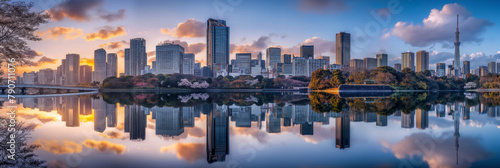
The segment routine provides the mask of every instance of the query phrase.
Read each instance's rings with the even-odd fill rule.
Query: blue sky
[[[36,10],[45,11],[52,10],[52,14],[64,14],[41,26],[39,32],[44,34],[43,41],[29,43],[32,48],[47,57],[57,59],[54,64],[40,64],[40,68],[55,68],[66,53],[78,53],[83,58],[92,58],[94,50],[104,46],[108,52],[119,52],[129,45],[125,42],[118,46],[107,48],[104,44],[113,42],[128,41],[132,38],[141,37],[147,40],[147,49],[150,53],[150,61],[154,59],[155,45],[166,40],[186,43],[187,51],[195,51],[197,60],[201,62],[207,57],[204,48],[200,48],[205,41],[204,31],[207,18],[225,19],[230,29],[230,40],[233,45],[232,57],[238,52],[252,52],[254,57],[260,50],[265,54],[265,48],[272,46],[281,46],[284,53],[298,54],[298,44],[314,44],[316,57],[321,55],[334,57],[335,34],[341,31],[352,33],[351,45],[355,48],[351,52],[351,58],[374,57],[377,52],[384,51],[389,54],[391,64],[397,63],[402,52],[425,50],[431,52],[431,70],[438,61],[450,64],[454,51],[453,47],[456,13],[461,13],[461,42],[461,54],[464,60],[471,60],[473,68],[484,64],[488,61],[495,61],[500,58],[500,39],[496,38],[500,32],[498,24],[500,20],[494,12],[500,3],[496,1],[446,1],[384,0],[362,1],[327,0],[276,0],[272,1],[256,0],[197,0],[175,1],[171,0],[161,1],[157,0],[133,1],[103,0],[89,0],[82,4],[75,0],[64,1],[60,0],[36,1]],[[87,34],[113,30],[118,27],[123,27],[127,32],[91,40],[84,38]],[[72,28],[76,31],[69,39],[65,39],[67,32],[49,32],[56,27]],[[426,17],[436,21],[428,25],[422,22]],[[123,58],[119,58],[119,72],[123,71]],[[177,28],[180,23],[187,23],[191,19],[190,23],[181,28]],[[114,17],[108,20],[102,18],[106,14]],[[197,32],[192,26],[202,27]],[[162,33],[162,29],[168,30],[170,33]],[[123,14],[118,14],[121,9],[125,10]],[[194,35],[189,35],[190,31],[195,31]],[[432,16],[432,10],[437,14]],[[379,16],[383,22],[378,21]],[[333,57],[331,63],[335,63]]]

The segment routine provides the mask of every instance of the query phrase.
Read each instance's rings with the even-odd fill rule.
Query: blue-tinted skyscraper
[[[125,50],[124,48],[124,64],[125,74],[130,75],[131,73],[131,65],[130,60],[131,62],[130,55],[130,48],[126,48]]]
[[[106,51],[102,48],[101,48],[94,51],[94,70],[92,75],[93,81],[103,82],[102,81],[106,78]]]
[[[228,70],[229,60],[229,28],[226,24],[226,21],[222,20],[216,20],[210,18],[207,22],[207,65],[211,72],[211,76],[215,76],[219,70]]]
[[[137,76],[137,75],[141,75],[141,70],[143,70],[147,64],[147,60],[146,47],[145,48],[146,43],[145,39],[141,38],[130,39],[130,52],[129,50],[130,56],[130,62],[129,60],[130,66],[130,75]],[[127,66],[126,64],[125,67]]]
[[[207,161],[210,163],[221,161],[225,161],[226,155],[230,154],[229,153],[229,124],[228,107],[224,105],[220,106],[218,105],[212,105],[212,111],[208,114],[207,119],[207,129],[206,127],[207,133],[206,139],[207,149]]]

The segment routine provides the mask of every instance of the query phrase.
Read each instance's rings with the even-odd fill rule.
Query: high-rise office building
[[[496,62],[492,61],[488,62],[488,73],[496,74],[497,72],[496,66]]]
[[[364,58],[363,61],[363,65],[364,63],[363,68],[366,70],[372,70],[376,68],[377,68],[377,59],[375,58]]]
[[[286,64],[291,63],[292,58],[291,54],[283,54],[281,57],[281,62]]]
[[[437,63],[436,66],[436,76],[445,76],[446,74],[446,67],[445,63]]]
[[[94,51],[94,70],[92,76],[92,81],[102,82],[107,76],[106,73],[107,73],[106,69],[107,65],[106,58],[106,51],[102,48],[101,48]]]
[[[363,70],[364,68],[364,63],[362,59],[351,59],[350,62],[350,68],[352,71],[356,71]]]
[[[463,61],[463,69],[462,67],[463,71],[464,74],[471,73],[470,68],[470,61]],[[497,70],[499,66],[498,66],[500,63],[498,64],[497,65]]]
[[[293,58],[292,67],[292,72],[293,76],[307,76],[308,67],[307,66],[307,60],[305,58],[301,57],[295,57]]]
[[[129,50],[130,56],[130,75],[136,76],[141,75],[141,70],[143,70],[147,64],[146,44],[146,40],[142,38],[135,38],[130,40],[130,52]]]
[[[106,77],[110,77],[113,76],[118,77],[118,72],[117,74],[118,69],[117,62],[117,54],[115,53],[108,53],[107,56],[107,66],[106,71],[107,69],[106,76]]]
[[[168,137],[178,136],[182,134],[184,132],[183,115],[182,108],[166,107],[154,107],[153,110],[155,112],[156,120],[156,134]]]
[[[260,51],[257,55],[258,65],[260,65],[262,67],[266,66],[261,64],[263,60],[262,59],[262,54]],[[264,69],[266,68],[261,68]]]
[[[37,73],[38,84],[45,85],[51,85],[55,84],[55,77],[56,71],[52,70],[54,69],[46,68],[48,69],[42,69]]]
[[[183,67],[182,73],[185,74],[189,74],[193,75],[194,73],[195,53],[185,53],[183,59],[183,63],[182,67]],[[153,65],[154,69],[153,71],[155,71],[155,65]]]
[[[277,63],[281,63],[281,48],[271,47],[266,49],[266,69],[270,70],[278,68],[273,66]]]
[[[80,68],[80,83],[85,83],[89,84],[92,83],[92,67],[88,65],[81,65]]]
[[[413,111],[408,114],[403,112],[402,114],[401,112],[401,127],[404,128],[413,128],[414,126],[415,111]]]
[[[384,53],[378,53],[380,54],[376,54],[377,63],[377,67],[386,66],[388,66],[388,55]]]
[[[229,39],[229,28],[226,24],[226,21],[222,20],[216,20],[210,18],[207,22],[207,43],[206,41],[207,47],[207,65],[210,69],[211,73],[211,76],[215,76],[220,71],[224,70],[228,71],[229,59],[229,46],[230,48]]]
[[[342,69],[345,69],[351,67],[349,66],[350,62],[350,35],[349,33],[341,32],[336,34],[336,63],[334,64],[338,64],[342,66]]]
[[[125,74],[127,75],[131,75],[131,61],[130,52],[130,48],[125,48],[124,51],[124,66]]]
[[[326,61],[328,65],[329,63],[330,65],[330,57],[328,56],[319,56],[318,59],[322,59]]]
[[[401,71],[402,69],[402,68],[401,64],[397,63],[395,64],[394,65],[394,69],[397,71]]]
[[[402,68],[402,69],[406,68],[410,68],[413,71],[415,71],[415,60],[414,56],[415,57],[413,52],[404,52],[406,53],[402,53],[401,56],[402,64],[401,62]]]
[[[323,69],[325,65],[330,65],[325,61],[327,60],[321,59],[307,59],[306,62],[307,60],[307,65],[308,71],[306,75],[306,76],[310,77],[313,72],[318,69]]]
[[[313,59],[314,57],[314,46],[312,45],[301,45],[300,48],[300,57],[302,57],[308,59]]]
[[[156,46],[156,74],[167,74],[182,73],[183,67],[184,48],[178,44],[168,43],[164,43]]]
[[[429,70],[429,52],[428,52],[424,50],[421,50],[417,52],[417,63],[416,72],[420,72],[422,71]]]
[[[197,76],[201,76],[201,63],[194,63],[194,67],[193,74]]]
[[[239,68],[240,71],[246,74],[249,74],[251,70],[251,53],[236,53],[236,59],[235,66]]]
[[[80,56],[77,54],[67,54],[66,57],[66,66],[65,68],[66,70],[65,85],[75,85],[79,83],[79,76],[80,60]]]

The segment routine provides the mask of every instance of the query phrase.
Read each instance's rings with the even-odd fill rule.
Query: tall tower
[[[218,20],[210,18],[207,22],[207,41],[206,45],[207,53],[207,65],[211,72],[210,76],[216,77],[217,72],[224,70],[228,70],[229,60],[229,46],[230,48],[229,39],[230,35],[229,34],[229,28],[226,24],[226,20]]]
[[[459,50],[460,45],[459,36],[460,32],[459,34],[458,21],[459,16],[457,13],[457,26],[455,34],[456,36],[456,40],[454,44],[455,46],[454,64],[455,69],[459,72],[460,66],[460,48]]]

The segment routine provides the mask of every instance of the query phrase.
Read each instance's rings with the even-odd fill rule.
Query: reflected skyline
[[[409,95],[395,95],[372,99],[353,97],[338,97],[329,95],[319,100],[329,103],[319,105],[312,101],[317,95],[282,95],[267,99],[263,99],[264,95],[244,94],[232,94],[229,98],[224,95],[207,95],[208,99],[180,99],[189,96],[173,94],[169,95],[137,94],[126,99],[110,102],[110,97],[114,99],[112,95],[102,95],[43,98],[33,98],[19,99],[18,103],[28,109],[33,108],[45,113],[47,109],[54,109],[61,118],[66,127],[82,127],[85,119],[92,115],[93,132],[110,135],[110,131],[115,132],[124,139],[136,141],[147,141],[153,137],[147,130],[153,130],[154,135],[178,140],[182,140],[194,136],[206,139],[206,163],[227,163],[228,157],[240,154],[229,151],[239,151],[238,146],[241,142],[233,139],[234,130],[264,132],[266,136],[255,134],[250,135],[268,142],[277,141],[265,138],[269,136],[283,136],[290,133],[294,134],[307,141],[323,136],[325,128],[332,128],[326,135],[335,145],[330,147],[341,151],[355,149],[360,145],[358,136],[353,136],[362,130],[350,128],[362,124],[382,130],[398,128],[402,131],[407,129],[417,131],[434,130],[445,121],[451,120],[451,127],[456,128],[453,136],[455,140],[454,147],[456,163],[461,163],[459,159],[462,152],[459,140],[462,135],[459,130],[461,123],[470,120],[477,120],[477,116],[483,116],[495,123],[500,124],[497,119],[499,110],[498,105],[484,102],[490,102],[488,98],[480,95],[473,99],[465,99],[459,96],[452,99],[447,95],[431,96],[427,95],[425,99],[410,103],[399,100]],[[194,133],[195,129],[201,129],[205,134]],[[342,107],[340,112],[332,112],[338,107]],[[391,102],[382,106],[381,102]],[[90,115],[87,107],[92,107]],[[336,104],[332,102],[342,102],[342,104]],[[206,119],[203,123],[199,119]],[[305,101],[309,98],[311,102]],[[330,110],[323,112],[317,111]]]

